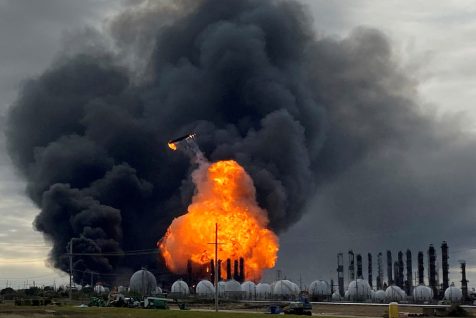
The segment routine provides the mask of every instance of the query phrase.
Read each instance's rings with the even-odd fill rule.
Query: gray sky
[[[468,132],[476,129],[476,109],[472,106],[476,96],[476,64],[474,57],[476,50],[476,10],[472,1],[354,1],[301,0],[309,5],[318,34],[344,37],[356,26],[364,25],[377,28],[388,36],[399,64],[418,84],[420,105],[442,117],[462,118]],[[4,112],[14,100],[19,86],[25,78],[34,77],[41,73],[54,58],[67,34],[92,26],[99,28],[119,9],[119,1],[74,1],[50,0],[46,1],[0,0],[0,87],[2,123]],[[2,151],[0,157],[0,209],[2,213],[0,220],[0,288],[4,287],[7,279],[15,287],[23,286],[23,282],[35,280],[37,284],[66,281],[66,277],[45,266],[45,260],[48,249],[40,234],[34,231],[31,224],[37,210],[23,194],[24,183],[15,174],[4,149],[3,135],[0,141]],[[282,247],[277,267],[291,279],[298,281],[300,273],[305,282],[334,275],[337,248],[344,252],[351,248],[364,254],[378,250],[369,250],[368,242],[382,240],[380,232],[353,231],[322,222],[309,213],[281,237]],[[450,246],[451,267],[457,266],[457,259],[467,259],[470,267],[476,263],[476,253],[463,243],[453,247],[451,237],[441,237],[435,233],[435,241],[412,244],[414,253],[419,249],[426,250],[430,242],[438,247],[442,239],[446,239]],[[404,231],[388,230],[388,235],[394,237],[395,244],[381,249],[405,250],[408,246],[404,236],[415,237],[422,228],[415,227]],[[327,203],[315,198],[309,209],[325,208]],[[476,267],[469,272],[470,287],[476,280]],[[460,281],[457,271],[453,268],[451,280]],[[275,277],[272,271],[267,278]]]

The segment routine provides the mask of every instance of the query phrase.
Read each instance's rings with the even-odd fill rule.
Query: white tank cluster
[[[171,295],[172,293],[174,297],[181,297],[188,296],[190,292],[189,289],[189,288],[186,282],[180,279],[179,279],[172,284],[171,289]]]
[[[311,296],[311,297],[316,298],[321,300],[329,298],[331,295],[331,287],[329,283],[323,280],[316,280],[311,283],[309,287],[309,292]]]
[[[299,294],[300,290],[298,286],[294,283],[288,280],[280,280],[276,282],[275,281],[273,288],[273,296],[280,298],[292,299],[296,298]]]
[[[413,298],[414,302],[418,303],[422,303],[429,302],[433,299],[433,293],[432,289],[424,285],[419,285],[414,288],[413,293]]]
[[[445,290],[444,295],[444,299],[452,303],[460,303],[462,300],[463,296],[462,291],[461,289],[454,286],[454,284],[453,284]]]
[[[346,300],[353,301],[363,301],[367,300],[371,298],[371,289],[369,284],[366,280],[362,279],[356,279],[358,280],[351,281],[348,288],[346,295]]]
[[[259,283],[256,287],[256,298],[260,300],[265,300],[271,298],[272,292],[271,287],[272,286],[266,283]]]
[[[131,276],[129,286],[129,290],[133,292],[139,293],[142,295],[150,295],[156,291],[157,285],[156,279],[154,275],[150,272],[145,269],[143,269],[136,272]]]
[[[386,301],[389,302],[398,302],[404,300],[406,297],[406,295],[404,291],[399,287],[395,285],[388,286],[385,292],[386,294]]]
[[[257,298],[256,297],[256,285],[251,281],[246,281],[241,284],[241,290],[243,293],[242,297],[249,300]]]
[[[201,298],[213,298],[215,294],[215,288],[211,282],[207,280],[202,280],[197,284],[196,289],[196,294]]]

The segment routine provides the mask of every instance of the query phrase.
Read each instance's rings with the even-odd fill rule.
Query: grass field
[[[244,313],[224,312],[190,311],[166,310],[141,309],[127,308],[112,308],[104,307],[100,308],[96,307],[80,308],[71,306],[53,307],[40,307],[18,306],[6,306],[4,305],[0,307],[0,317],[5,318],[47,318],[51,317],[76,318],[88,317],[97,318],[183,318],[206,318],[210,317],[217,318],[225,317],[230,318],[247,318],[264,317],[264,313]],[[299,317],[292,315],[286,315],[286,317]]]
[[[171,310],[165,310],[130,308],[93,307],[79,308],[71,305],[38,307],[30,306],[16,306],[12,304],[0,304],[0,318],[48,318],[52,317],[73,318],[84,318],[88,317],[95,318],[169,318],[219,318],[223,317],[234,318],[274,317],[263,313],[265,309],[264,307],[252,309],[241,308],[236,306],[228,306],[229,310],[216,313],[212,311],[206,311],[195,308],[189,311],[179,311],[175,305],[171,307]],[[387,309],[387,306],[341,305],[335,305],[315,304],[312,312],[322,318],[357,317],[355,318],[366,317],[382,317]],[[400,313],[405,316],[410,313],[422,313],[422,308],[402,305],[399,308]],[[475,317],[476,311],[468,309],[467,313],[471,316]],[[284,317],[299,317],[292,315],[287,315]],[[249,312],[240,312],[238,311],[251,311]]]

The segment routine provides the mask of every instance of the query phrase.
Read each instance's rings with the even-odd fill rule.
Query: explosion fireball
[[[218,223],[218,240],[220,244],[218,248],[218,256],[220,260],[245,258],[245,272],[248,279],[257,281],[261,278],[263,270],[274,267],[279,247],[277,236],[270,230],[266,228],[268,224],[267,211],[259,207],[256,201],[256,191],[252,180],[243,167],[233,160],[215,162],[214,164],[203,163],[193,172],[192,177],[196,187],[196,192],[186,214],[174,219],[162,240],[157,242],[169,270],[176,273],[185,273],[188,259],[197,264],[208,264],[214,257],[214,246],[209,244],[215,240],[215,224]],[[225,272],[225,264],[222,264],[222,272]]]

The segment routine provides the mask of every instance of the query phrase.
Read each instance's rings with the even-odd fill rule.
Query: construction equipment
[[[146,297],[144,300],[144,308],[153,309],[169,309],[168,302],[168,300],[163,298],[153,297]]]
[[[283,310],[284,314],[301,315],[306,315],[310,316],[312,315],[312,311],[310,309],[306,309],[305,306],[304,302],[290,302],[288,305],[283,308]]]
[[[91,297],[88,306],[91,307],[95,306],[96,307],[104,307],[106,303],[105,302],[103,299],[96,297]]]

